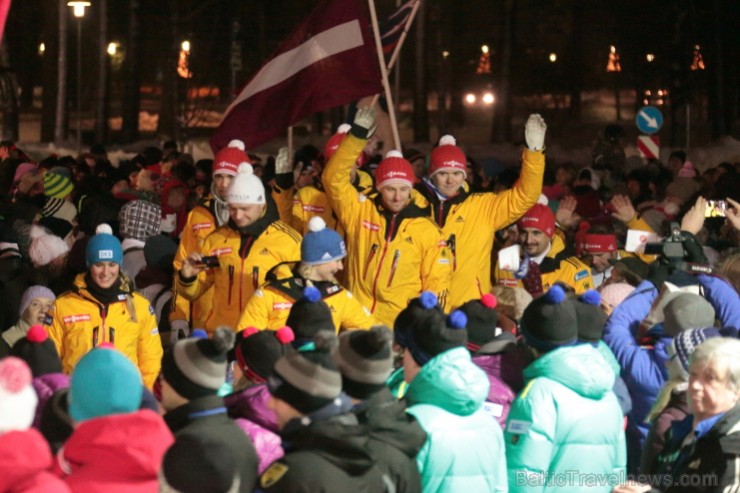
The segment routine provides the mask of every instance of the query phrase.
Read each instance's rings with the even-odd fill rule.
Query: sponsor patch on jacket
[[[441,258],[439,259],[438,260],[438,264],[449,264],[450,262],[450,260],[446,258]]]
[[[225,247],[223,248],[218,248],[211,251],[211,255],[214,256],[219,256],[227,254],[232,253],[233,249],[233,248],[229,247]]]
[[[287,302],[278,302],[273,304],[273,310],[288,310],[292,307],[293,303]]]
[[[309,212],[314,212],[321,213],[325,211],[325,208],[321,206],[320,206],[308,204],[302,206],[302,210]]]
[[[518,287],[518,281],[515,279],[511,279],[503,278],[498,280],[498,284],[502,286],[514,287]]]
[[[447,241],[445,240],[440,240],[437,245],[438,248],[443,248],[447,247]]]
[[[289,470],[288,466],[282,463],[278,462],[274,462],[260,477],[260,484],[262,488],[268,488],[272,486],[278,482],[285,474]]]
[[[120,301],[126,301],[126,295],[124,294],[119,294],[117,298]]]
[[[575,274],[575,280],[578,281],[587,277],[588,277],[589,273],[587,269],[585,269],[580,271]]]
[[[495,418],[498,418],[502,416],[504,410],[503,405],[489,402],[484,402],[483,408],[489,415]]]
[[[73,324],[73,323],[89,321],[91,320],[91,316],[88,314],[77,314],[75,315],[71,315],[63,317],[63,322],[66,324]]]
[[[157,327],[155,327],[151,330],[150,334],[153,335],[157,335],[159,332]]]
[[[362,226],[367,229],[371,231],[380,231],[380,225],[378,224],[372,223],[366,220],[362,220]]]
[[[512,419],[508,422],[506,431],[510,433],[520,435],[527,434],[532,424],[531,422],[520,420]]]
[[[197,231],[206,229],[213,228],[213,223],[209,222],[204,222],[200,223],[196,223],[192,225],[192,229],[193,231]]]

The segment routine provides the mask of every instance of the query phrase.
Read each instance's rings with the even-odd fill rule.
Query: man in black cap
[[[220,327],[214,333],[213,338],[191,338],[178,341],[163,357],[161,379],[161,403],[166,412],[163,419],[175,436],[174,448],[179,442],[191,440],[206,443],[218,443],[220,447],[227,448],[235,459],[238,475],[239,492],[251,493],[256,486],[258,466],[258,460],[255,448],[245,433],[232,421],[228,418],[223,399],[216,394],[225,381],[227,360],[227,352],[233,347],[235,334],[228,328]],[[186,473],[192,468],[198,468],[197,455],[172,454],[167,471],[168,482],[176,481],[179,471]],[[216,473],[204,467],[201,474]]]
[[[391,344],[393,337],[391,330],[385,326],[374,326],[368,331],[345,331],[339,338],[339,345],[335,354],[336,362],[342,376],[343,391],[356,403],[353,409],[361,424],[367,425],[370,430],[369,451],[377,461],[378,467],[391,478],[396,487],[396,493],[421,491],[421,479],[415,460],[416,456],[426,441],[427,435],[415,419],[405,412],[406,404],[392,396],[386,382],[393,369],[393,355]]]
[[[367,430],[359,425],[356,415],[347,412],[351,407],[351,402],[342,392],[342,379],[331,352],[336,342],[335,333],[323,330],[314,338],[314,349],[297,351],[283,356],[276,362],[273,373],[267,381],[271,396],[268,406],[275,412],[283,441],[285,456],[271,465],[261,476],[259,485],[264,492],[296,492],[321,491],[325,493],[378,492],[384,491],[390,479],[383,476],[369,452]]]

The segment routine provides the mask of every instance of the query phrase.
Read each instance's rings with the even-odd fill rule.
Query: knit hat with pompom
[[[431,176],[440,171],[461,171],[465,177],[467,174],[467,159],[464,152],[456,145],[456,141],[454,137],[450,135],[445,135],[440,138],[439,145],[433,149],[430,155],[429,174]]]
[[[291,328],[286,326],[276,330],[259,330],[251,326],[238,334],[234,352],[237,364],[247,378],[252,381],[264,383],[272,372],[275,364],[279,358],[292,351],[291,342],[296,338]]]
[[[291,309],[286,323],[293,331],[295,338],[292,345],[297,348],[303,347],[307,343],[311,341],[318,332],[323,331],[335,331],[334,321],[330,310],[328,306],[322,299],[321,291],[313,286],[308,286],[303,289],[302,297],[294,303]]]
[[[415,179],[415,175],[411,164],[405,159],[400,151],[392,150],[387,153],[386,157],[378,166],[375,172],[376,186],[378,190],[387,185],[396,184],[405,185],[412,187]]]
[[[495,309],[497,305],[497,299],[493,294],[487,293],[479,299],[474,299],[467,302],[460,306],[459,310],[466,314],[467,320],[466,326],[468,335],[467,348],[474,353],[486,344],[493,340],[501,331],[498,327],[498,314]]]
[[[0,435],[10,431],[20,431],[28,429],[32,423],[38,398],[31,384],[32,374],[26,363],[17,357],[8,357],[0,360]]]
[[[542,351],[549,351],[560,347],[576,344],[578,336],[578,320],[574,304],[567,300],[565,291],[559,285],[555,285],[544,295],[534,300],[525,310],[520,323],[520,329],[527,344]]]
[[[244,162],[250,162],[245,152],[245,143],[236,139],[229,142],[228,146],[222,149],[215,155],[212,170],[213,177],[217,174],[224,174],[232,176],[236,176],[239,165]]]
[[[346,257],[347,253],[345,243],[341,236],[334,230],[326,227],[325,221],[320,216],[315,216],[308,221],[308,231],[304,236],[301,245],[301,261],[306,264],[313,265],[321,264],[339,260]]]
[[[358,399],[366,399],[386,387],[385,383],[393,369],[393,355],[391,344],[393,337],[391,330],[385,326],[377,325],[368,330],[357,330],[344,332],[339,338],[339,344],[335,356],[337,365],[342,375],[344,391],[351,397]]]
[[[88,242],[86,248],[86,262],[88,267],[99,262],[114,262],[121,266],[123,259],[123,253],[121,243],[113,234],[112,228],[107,224],[104,223],[97,226],[96,233]]]
[[[230,204],[266,204],[265,188],[260,178],[255,175],[252,165],[247,162],[242,162],[238,168],[238,172],[226,191],[226,201]]]

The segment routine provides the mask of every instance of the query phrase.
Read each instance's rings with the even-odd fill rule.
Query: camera
[[[670,261],[674,261],[683,260],[686,256],[686,251],[684,247],[684,240],[677,222],[671,223],[671,234],[661,242],[651,243],[646,243],[644,253],[652,255],[658,255]]]
[[[711,266],[701,263],[687,261],[687,259],[702,257],[701,246],[693,237],[689,238],[684,238],[678,223],[673,222],[671,225],[671,234],[661,242],[653,243],[647,243],[645,246],[645,253],[659,256],[658,262],[669,267],[670,272],[682,271],[692,274],[713,274],[713,269]],[[689,250],[685,247],[689,245]]]
[[[220,263],[217,256],[203,256],[198,264],[210,268],[216,267],[220,267]]]

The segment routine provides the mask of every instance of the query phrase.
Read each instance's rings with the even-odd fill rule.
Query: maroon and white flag
[[[382,91],[381,75],[364,4],[357,0],[322,0],[309,16],[302,22],[242,89],[226,111],[222,121],[211,140],[211,146],[215,153],[235,138],[245,142],[247,148],[253,148],[285,132],[287,128],[314,113],[345,104]]]

